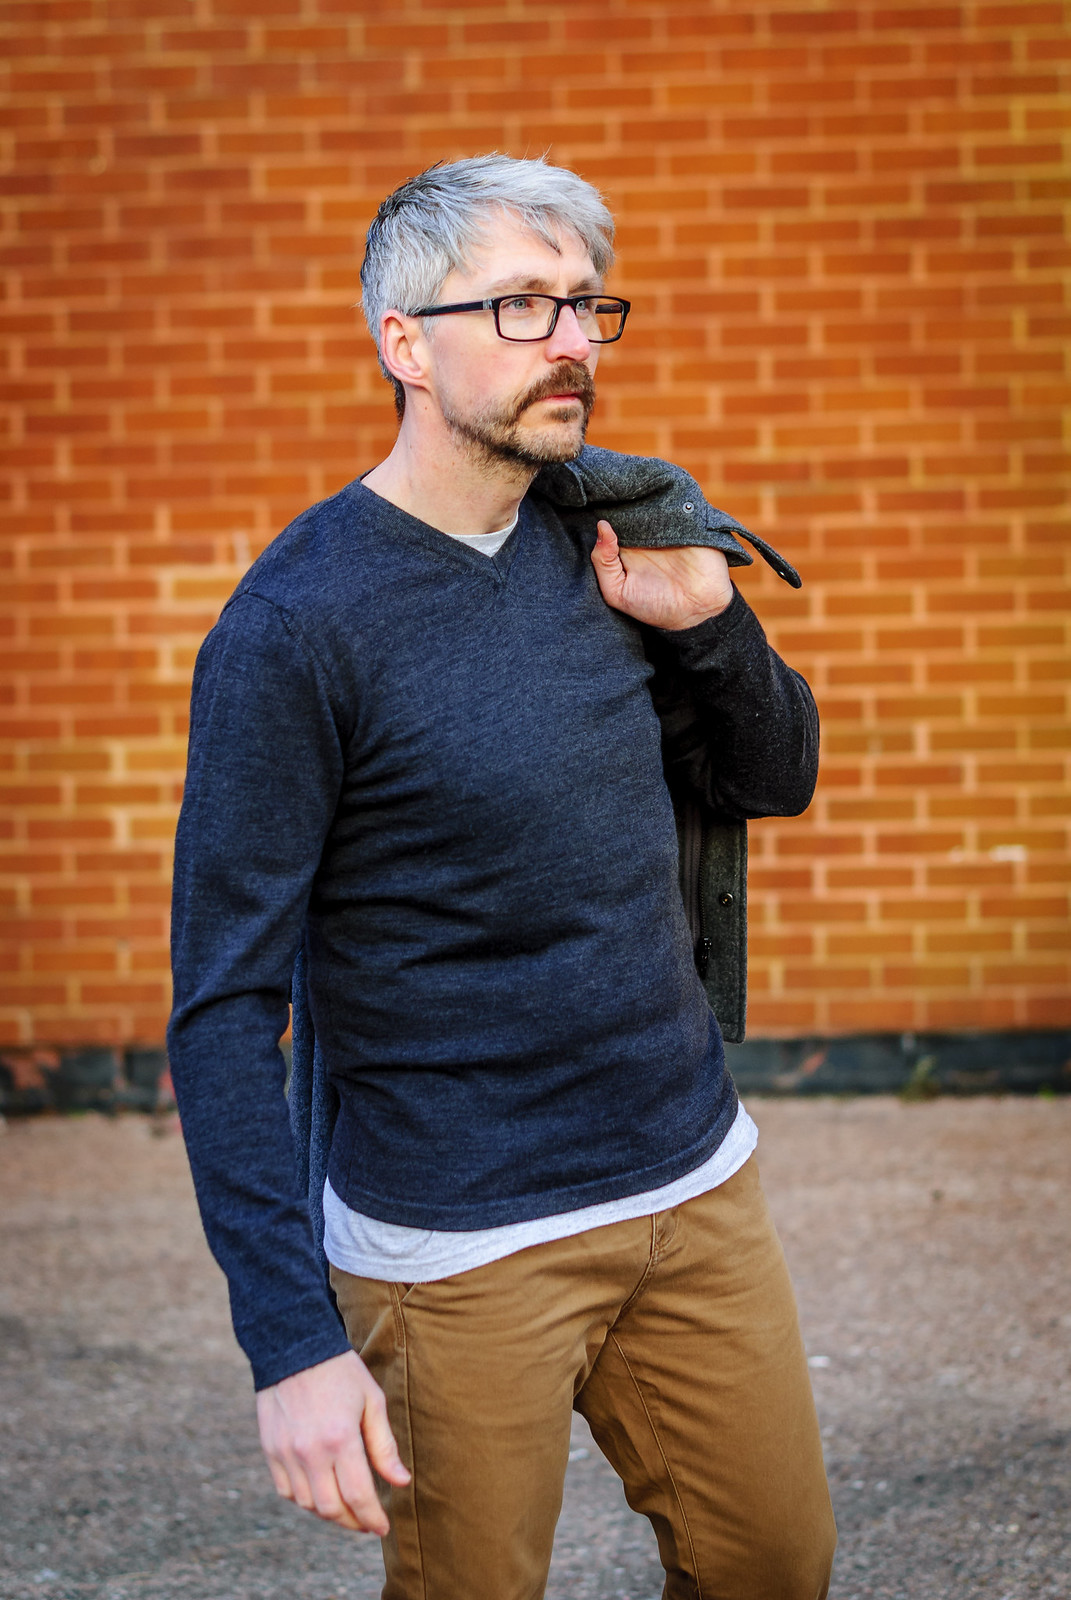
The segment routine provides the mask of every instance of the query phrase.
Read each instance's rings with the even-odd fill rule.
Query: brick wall
[[[620,218],[619,288],[636,302],[626,342],[605,357],[595,441],[676,458],[700,475],[712,499],[776,541],[807,577],[799,595],[758,570],[742,579],[781,648],[814,682],[824,712],[825,762],[819,794],[805,820],[753,828],[752,1033],[777,1035],[878,1029],[1052,1027],[1069,1023],[1066,489],[1068,131],[1066,7],[1045,3],[884,6],[726,0],[509,0],[463,5],[327,0],[11,0],[3,6],[2,262],[4,518],[1,894],[6,918],[0,1043],[157,1043],[167,1010],[166,917],[170,844],[181,784],[188,680],[196,647],[243,568],[293,513],[366,469],[390,447],[393,410],[353,306],[363,228],[385,191],[431,160],[495,148],[571,164],[603,188]]]

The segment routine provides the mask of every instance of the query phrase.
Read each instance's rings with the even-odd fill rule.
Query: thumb
[[[394,1437],[389,1424],[385,1403],[381,1395],[368,1398],[362,1421],[362,1431],[369,1462],[382,1478],[398,1486],[403,1486],[409,1482],[411,1475],[401,1460]]]
[[[610,523],[601,519],[597,524],[597,541],[591,553],[591,559],[600,590],[605,601],[612,606],[619,607],[621,594],[626,578],[616,535]]]
[[[620,567],[620,553],[616,535],[610,523],[603,518],[597,522],[597,541],[592,553],[592,559],[596,566],[602,565],[607,568]]]

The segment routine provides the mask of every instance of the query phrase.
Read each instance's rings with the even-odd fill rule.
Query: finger
[[[301,1463],[291,1455],[282,1464],[282,1469],[288,1479],[289,1491],[281,1490],[285,1498],[290,1499],[304,1510],[311,1511],[316,1509],[315,1499],[309,1477]],[[276,1476],[273,1465],[273,1478]]]
[[[352,1452],[336,1463],[335,1470],[338,1492],[356,1526],[362,1530],[375,1533],[382,1537],[389,1531],[389,1521],[376,1493],[372,1477],[363,1453]]]
[[[386,1518],[376,1498],[369,1478],[368,1493],[356,1507],[348,1503],[348,1497],[340,1487],[337,1464],[324,1466],[308,1478],[312,1504],[307,1509],[313,1510],[318,1517],[354,1531],[374,1531],[381,1534],[387,1530]]]
[[[272,1457],[267,1457],[269,1468],[276,1491],[281,1497],[293,1501],[295,1497],[289,1475],[281,1463]]]

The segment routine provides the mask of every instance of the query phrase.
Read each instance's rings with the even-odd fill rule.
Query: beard
[[[454,410],[444,396],[441,400],[443,419],[454,433],[465,440],[488,463],[504,462],[537,470],[546,463],[571,460],[579,454],[584,442],[588,422],[595,403],[595,387],[591,372],[581,363],[565,362],[507,405],[489,404],[475,413],[464,416]],[[548,424],[537,430],[525,430],[521,425],[524,414],[533,404],[564,392],[576,393],[582,414],[577,420],[575,403],[551,412]]]

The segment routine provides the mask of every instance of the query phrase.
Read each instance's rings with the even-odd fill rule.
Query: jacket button
[[[694,503],[690,502],[684,502],[683,507],[683,511],[690,513],[694,511]]]
[[[725,907],[731,906],[734,902],[734,895],[730,892],[724,892],[718,896],[719,904]]]

